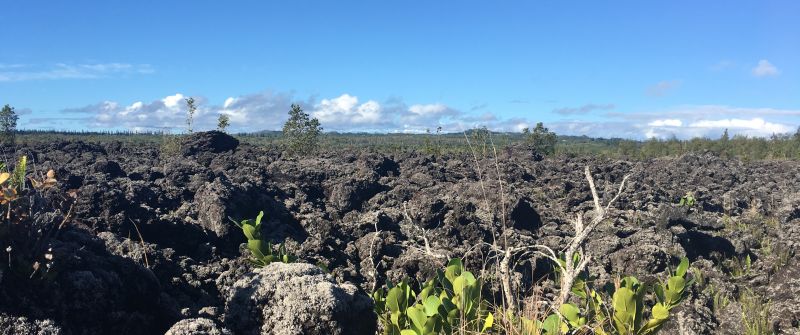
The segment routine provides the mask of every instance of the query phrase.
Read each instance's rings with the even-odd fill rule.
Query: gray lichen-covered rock
[[[52,320],[29,320],[28,318],[20,316],[11,316],[4,314],[0,314],[0,334],[15,334],[38,335],[59,335],[63,334],[62,329],[55,324]]]
[[[204,318],[195,318],[191,319],[185,319],[181,320],[171,327],[164,335],[229,335],[232,333],[224,328],[218,327],[214,321]]]
[[[208,182],[198,190],[195,196],[195,200],[197,204],[198,218],[198,223],[204,228],[214,233],[221,238],[226,238],[232,230],[239,230],[227,218],[232,214],[227,212],[227,208],[231,197],[234,192],[230,183],[216,178],[213,182]]]
[[[308,264],[296,263],[292,264],[274,263],[266,267],[256,269],[235,283],[228,293],[226,305],[226,325],[237,334],[312,334],[375,334],[376,319],[373,313],[371,300],[365,295],[358,292],[356,286],[349,284],[338,284],[318,267]]]

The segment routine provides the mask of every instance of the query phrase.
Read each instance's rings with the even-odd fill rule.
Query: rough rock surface
[[[667,324],[664,331],[672,335],[681,327],[697,334],[740,334],[742,314],[737,300],[747,289],[770,301],[771,321],[784,334],[800,333],[799,289],[800,209],[800,161],[744,161],[700,154],[635,161],[590,157],[546,157],[534,160],[529,152],[512,148],[501,153],[499,167],[491,157],[473,159],[470,153],[433,155],[412,152],[330,151],[306,158],[283,157],[281,150],[236,142],[222,134],[195,133],[183,143],[183,155],[162,155],[156,146],[116,142],[96,143],[61,141],[19,146],[5,156],[28,154],[39,170],[55,169],[61,191],[76,190],[77,200],[68,226],[50,239],[56,259],[50,281],[27,281],[30,271],[4,271],[0,280],[0,313],[52,322],[66,334],[137,334],[161,334],[181,319],[206,318],[234,332],[236,322],[228,313],[230,293],[238,283],[269,275],[251,271],[238,229],[227,219],[253,218],[264,209],[263,236],[274,242],[286,241],[288,249],[307,264],[326,263],[331,277],[316,272],[303,275],[332,287],[348,281],[367,292],[376,284],[408,277],[424,281],[449,257],[465,257],[467,266],[478,270],[491,252],[492,233],[501,231],[505,221],[510,246],[543,244],[559,250],[572,235],[572,217],[591,210],[592,202],[582,169],[590,165],[601,197],[608,200],[625,174],[632,174],[609,218],[590,236],[588,250],[595,258],[589,268],[602,282],[623,273],[645,280],[662,280],[680,257],[687,256],[703,276],[680,311],[681,321]],[[514,281],[521,292],[529,291],[531,283],[544,282],[543,293],[551,295],[550,265],[536,256],[518,258]],[[689,209],[676,204],[686,192],[693,192],[698,204]],[[248,316],[260,332],[264,310],[260,307]],[[56,221],[64,213],[43,213],[37,220]],[[747,272],[736,268],[748,255],[753,262]],[[344,299],[362,296],[343,284]],[[497,286],[488,286],[486,296],[498,296]],[[724,297],[731,301],[725,307],[714,303]],[[503,181],[503,193],[497,181],[497,170]]]
[[[213,320],[203,318],[195,318],[191,319],[184,319],[178,322],[169,329],[164,335],[231,335],[232,333],[226,329],[218,327]]]
[[[30,320],[25,317],[15,317],[4,314],[0,314],[0,334],[15,334],[38,335],[62,335],[65,333],[51,320]]]
[[[185,156],[191,156],[196,155],[199,153],[217,153],[234,150],[239,145],[239,141],[235,138],[225,133],[217,131],[209,131],[207,132],[199,132],[190,135],[183,140],[181,147],[181,153]]]
[[[363,317],[372,313],[372,304],[370,298],[359,292],[356,287],[350,284],[338,284],[318,267],[308,264],[296,263],[292,264],[274,263],[266,267],[257,269],[237,281],[228,293],[226,305],[226,323],[238,334],[270,334],[279,335],[302,334],[316,335],[329,334],[333,335],[348,334],[374,334],[375,322]]]

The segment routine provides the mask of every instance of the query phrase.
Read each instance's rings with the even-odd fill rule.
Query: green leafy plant
[[[444,271],[438,271],[436,276],[424,284],[417,294],[405,280],[395,285],[387,283],[386,288],[379,289],[371,294],[375,304],[375,311],[384,329],[385,335],[417,335],[450,334],[460,331],[467,331],[473,333],[485,333],[493,327],[494,317],[489,310],[487,301],[482,298],[482,282],[470,272],[465,270],[460,259],[452,259],[447,265]]]
[[[261,227],[261,223],[264,213],[262,210],[258,215],[255,220],[245,219],[238,223],[232,220],[243,232],[248,240],[247,245],[252,257],[248,260],[254,265],[260,267],[266,266],[274,262],[291,263],[296,262],[296,257],[287,252],[284,244],[282,242],[276,249],[271,242],[262,240]]]
[[[693,193],[688,191],[685,195],[680,198],[678,206],[684,207],[691,208],[695,206],[696,202],[696,198],[695,198]]]
[[[670,318],[670,312],[689,296],[689,288],[695,281],[686,279],[689,266],[689,259],[683,258],[673,273],[666,282],[653,285],[646,285],[633,276],[624,277],[606,290],[605,294],[592,288],[591,283],[595,280],[585,271],[576,280],[571,292],[579,298],[580,304],[565,303],[561,305],[557,313],[552,313],[543,320],[531,320],[520,318],[524,335],[542,334],[547,335],[572,334],[581,329],[600,335],[637,335],[656,334]],[[655,296],[656,302],[648,309],[645,303],[648,294]],[[575,256],[572,261],[579,262],[579,258]],[[610,295],[610,302],[606,301]],[[561,261],[565,261],[563,255]]]

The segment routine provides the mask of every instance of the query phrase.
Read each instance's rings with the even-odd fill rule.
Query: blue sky
[[[636,138],[718,136],[726,127],[736,134],[767,136],[776,132],[795,132],[800,120],[800,1],[616,1],[612,2],[520,1],[213,1],[7,1],[0,4],[5,14],[0,32],[0,103],[14,105],[21,114],[20,127],[47,129],[182,129],[185,116],[184,97],[193,96],[201,103],[195,129],[214,128],[219,114],[229,114],[234,132],[280,128],[290,103],[300,103],[329,130],[417,132],[442,126],[447,132],[485,125],[493,129],[515,131],[540,121],[562,134]]]

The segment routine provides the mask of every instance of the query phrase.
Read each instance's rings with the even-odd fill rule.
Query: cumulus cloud
[[[615,108],[615,104],[588,104],[578,107],[566,107],[555,109],[552,112],[564,115],[583,114],[589,113],[596,110],[610,110]]]
[[[766,59],[761,59],[758,63],[752,70],[752,74],[757,77],[761,77],[776,76],[780,73],[778,69]]]
[[[292,103],[297,103],[312,116],[318,118],[326,130],[337,131],[392,131],[421,132],[441,126],[446,129],[456,131],[472,122],[476,123],[486,121],[486,117],[458,119],[464,114],[442,103],[407,105],[400,100],[394,99],[383,103],[373,100],[361,102],[357,96],[346,94],[333,98],[328,98],[315,102],[311,99],[299,101],[290,94],[267,91],[259,93],[226,98],[221,104],[213,104],[203,97],[195,97],[197,109],[194,119],[194,129],[213,129],[220,114],[229,115],[232,131],[280,130],[288,116],[288,112]],[[106,101],[84,107],[62,110],[63,120],[77,121],[94,127],[108,129],[139,129],[179,131],[185,127],[187,111],[184,94],[178,93],[150,102],[139,101],[127,104],[111,101]],[[32,121],[31,125],[43,126]]]
[[[93,79],[104,78],[115,76],[137,74],[150,74],[156,71],[148,64],[108,63],[80,64],[71,64],[59,63],[52,66],[40,66],[21,64],[12,64],[0,66],[0,82],[9,82],[43,80],[84,79]]]
[[[681,80],[669,80],[667,81],[661,81],[647,88],[646,93],[648,96],[657,97],[661,97],[666,95],[679,88],[681,84]]]
[[[642,139],[643,135],[641,127],[635,125],[629,122],[617,121],[604,121],[600,122],[594,121],[581,121],[559,121],[544,124],[557,134],[564,135],[583,136],[609,138],[629,138]]]
[[[216,118],[220,114],[225,114],[229,116],[232,130],[238,131],[279,130],[287,118],[287,114],[293,101],[292,95],[287,93],[279,93],[268,91],[259,93],[251,94],[235,97],[230,97],[225,100],[222,106],[212,106],[208,108],[213,112],[209,113]],[[301,106],[308,106],[308,102],[300,102]]]
[[[731,135],[738,135],[762,137],[793,132],[797,127],[797,122],[789,122],[800,115],[800,110],[791,110],[764,108],[749,108],[712,105],[704,105],[700,106],[682,106],[656,112],[620,114],[611,115],[613,117],[631,120],[630,127],[639,129],[641,135],[646,138],[654,137],[659,138],[665,138],[674,136],[680,138],[705,137],[717,138],[726,128]],[[663,118],[666,114],[670,118]]]
[[[648,123],[648,126],[655,127],[678,127],[682,126],[682,121],[678,119],[657,119],[659,120],[654,120]]]
[[[376,101],[370,100],[360,104],[358,97],[344,94],[336,98],[321,100],[319,104],[316,104],[311,114],[320,120],[326,127],[336,129],[342,127],[365,126],[363,125],[379,127],[386,124],[387,120],[383,112],[383,107]]]
[[[87,123],[95,127],[125,129],[169,129],[184,126],[188,110],[185,103],[185,96],[179,93],[148,103],[140,101],[135,102],[129,105],[123,105],[116,102],[106,101],[96,104],[74,109],[68,109],[62,112],[66,114],[81,115]],[[194,118],[201,121],[209,112],[207,108],[199,108]],[[202,106],[206,100],[202,98],[196,98],[198,106]]]
[[[753,118],[751,119],[731,119],[709,120],[704,120],[696,121],[690,124],[688,127],[706,129],[730,129],[739,130],[739,133],[756,136],[787,133],[792,131],[794,128],[788,125],[779,123],[769,122],[761,118]]]
[[[188,97],[180,92],[152,102],[136,102],[126,105],[115,102],[107,101],[80,108],[63,110],[63,114],[78,115],[84,118],[86,124],[101,128],[109,129],[181,131],[185,126],[188,110],[185,99]],[[214,129],[219,116],[224,113],[230,117],[231,131],[242,131],[273,130],[280,128],[285,120],[292,101],[290,94],[266,92],[227,98],[222,105],[211,104],[204,96],[194,97],[197,110],[193,117],[193,129]]]
[[[280,130],[288,115],[291,103],[298,103],[310,114],[319,119],[326,130],[350,132],[394,132],[421,133],[441,127],[446,132],[455,132],[485,126],[492,130],[518,132],[527,127],[531,127],[541,120],[518,117],[503,118],[488,110],[481,113],[465,113],[443,103],[419,103],[408,105],[401,99],[391,99],[381,102],[374,100],[363,100],[354,95],[345,94],[316,101],[311,98],[301,102],[289,93],[266,92],[230,97],[216,104],[202,97],[195,97],[198,108],[193,127],[198,130],[215,128],[218,116],[223,113],[230,117],[231,131],[244,132],[267,130]],[[654,111],[626,113],[612,112],[604,114],[605,119],[593,120],[545,121],[546,126],[560,134],[643,139],[652,137],[667,138],[718,137],[725,128],[732,135],[761,136],[792,132],[796,129],[800,110],[737,107],[714,105],[693,106],[689,105]],[[185,127],[186,112],[185,95],[178,93],[149,102],[140,101],[127,104],[109,101],[79,108],[61,111],[62,121],[105,129],[162,130],[182,131]],[[52,126],[53,120],[29,119],[29,124],[48,129],[47,122]],[[592,110],[601,105],[585,105],[574,109]]]

